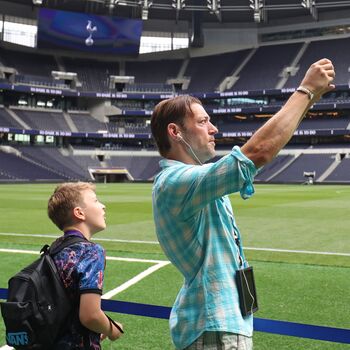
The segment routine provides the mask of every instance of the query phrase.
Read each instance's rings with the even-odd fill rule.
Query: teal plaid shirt
[[[153,209],[157,235],[160,244],[169,259],[184,276],[184,283],[173,306],[170,317],[170,328],[173,341],[177,349],[184,349],[197,339],[205,331],[223,331],[252,336],[253,326],[253,316],[242,317],[239,307],[238,293],[235,283],[235,271],[240,268],[239,253],[245,262],[243,250],[235,244],[234,231],[240,237],[228,195],[239,191],[242,198],[247,199],[254,193],[253,180],[257,167],[241,153],[240,148],[236,146],[231,152],[216,162],[200,166],[164,159],[160,161],[161,171],[155,178],[153,189]]]

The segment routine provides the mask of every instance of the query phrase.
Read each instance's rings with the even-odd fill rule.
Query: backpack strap
[[[65,248],[76,243],[80,242],[89,241],[85,238],[71,235],[66,237],[60,242],[57,240],[52,243],[51,246],[46,245],[41,249],[40,253],[45,254],[43,255],[48,254],[52,256],[56,254]]]

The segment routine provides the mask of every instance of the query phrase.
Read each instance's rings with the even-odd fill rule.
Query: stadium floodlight
[[[141,16],[142,20],[148,20],[148,13],[149,13],[148,9],[144,8],[142,10],[142,14]]]
[[[316,21],[318,19],[318,15],[316,7],[316,0],[302,0],[301,2],[301,6],[307,9],[309,9],[312,16]]]
[[[153,2],[148,0],[141,0],[138,2],[141,7],[141,16],[142,20],[148,20],[149,9],[153,4]]]
[[[248,0],[250,1],[250,5],[249,6],[254,12],[254,21],[257,23],[259,23],[265,20],[266,19],[265,4],[265,0]]]
[[[221,21],[221,0],[207,0],[207,8],[208,8],[210,13],[216,15],[219,21]]]
[[[105,0],[105,4],[107,8],[109,8],[110,11],[113,11],[116,5],[117,6],[125,6],[132,5],[126,0]]]
[[[301,6],[305,8],[310,9],[312,5],[312,2],[314,1],[310,0],[302,0],[301,2]]]
[[[33,5],[37,5],[38,6],[42,5],[43,0],[33,0]]]
[[[115,6],[115,1],[113,0],[108,0],[107,2],[107,6],[111,12],[114,8]]]
[[[172,7],[177,10],[179,10],[184,9],[186,5],[185,4],[185,0],[173,0],[172,3]]]
[[[185,8],[186,4],[185,6],[185,0],[173,0],[171,5],[176,11],[176,21],[178,21],[179,15],[179,11]]]

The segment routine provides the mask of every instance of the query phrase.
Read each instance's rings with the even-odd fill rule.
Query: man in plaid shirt
[[[269,162],[289,140],[311,105],[321,98],[324,93],[334,89],[332,82],[335,76],[333,65],[328,59],[323,59],[310,66],[299,88],[292,95],[281,110],[255,133],[243,147],[234,147],[230,153],[214,163],[202,164],[215,156],[215,135],[218,131],[198,99],[185,95],[162,101],[155,107],[151,122],[152,132],[160,153],[164,158],[160,163],[162,171],[155,177],[153,191],[153,209],[157,235],[161,246],[168,257],[184,277],[184,283],[174,303],[170,317],[170,328],[173,341],[176,349],[201,350],[229,349],[252,350],[253,316],[242,316],[239,304],[239,297],[235,280],[236,271],[248,266],[241,244],[241,238],[228,195],[238,191],[243,199],[247,199],[254,193],[253,180],[258,168]]]

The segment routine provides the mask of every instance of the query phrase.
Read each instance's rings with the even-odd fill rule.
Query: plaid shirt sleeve
[[[175,207],[179,212],[172,214],[180,215],[184,218],[188,218],[194,215],[205,206],[212,201],[225,195],[239,191],[242,198],[247,199],[254,193],[253,180],[257,170],[253,162],[249,159],[241,152],[239,147],[235,146],[230,153],[214,163],[206,164],[202,166],[180,164],[179,169],[176,171],[172,168],[171,174],[168,174],[166,183],[163,183],[167,198],[163,203],[168,205],[173,211]]]

